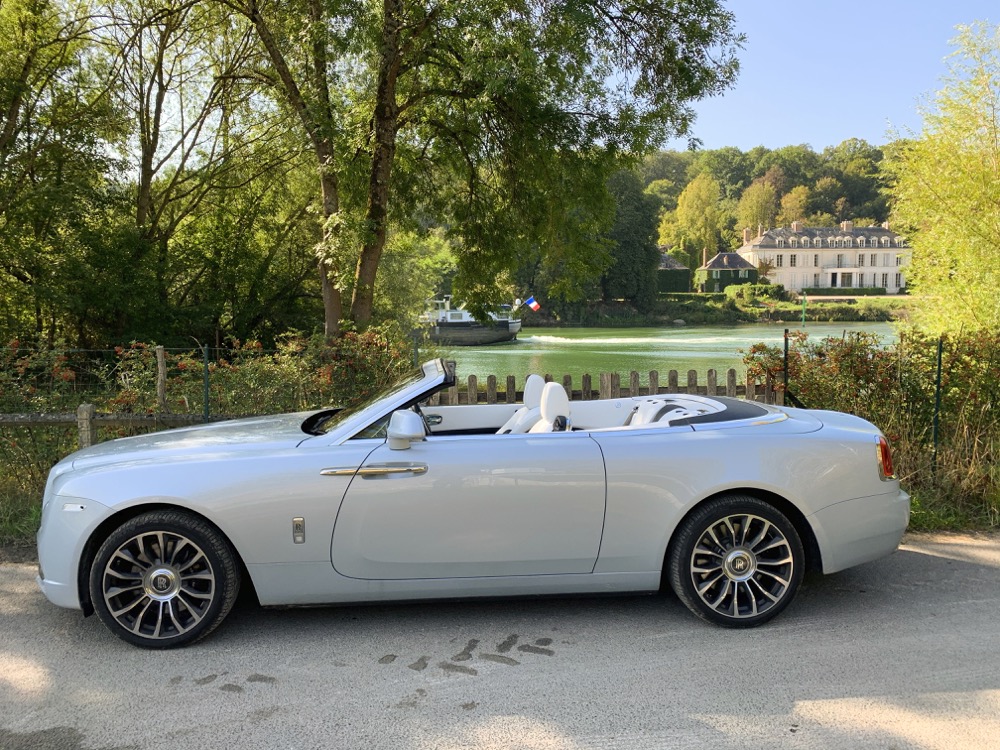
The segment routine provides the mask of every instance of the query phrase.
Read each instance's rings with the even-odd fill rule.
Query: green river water
[[[528,373],[549,374],[558,380],[568,373],[577,384],[584,372],[596,377],[603,372],[617,372],[624,376],[633,370],[638,371],[644,383],[650,370],[659,370],[661,382],[665,382],[667,372],[672,369],[679,370],[683,381],[689,369],[697,370],[702,383],[709,368],[721,373],[730,368],[735,368],[740,378],[746,376],[741,353],[758,341],[781,347],[785,328],[805,330],[811,337],[820,338],[844,335],[844,331],[864,331],[878,335],[885,345],[896,340],[896,329],[892,323],[810,323],[805,326],[790,324],[751,324],[735,326],[640,328],[523,328],[515,342],[479,347],[454,347],[420,353],[433,355],[442,353],[457,362],[457,375],[463,380],[474,373],[482,382],[488,375],[497,375],[502,384],[507,374],[515,375],[520,387]]]

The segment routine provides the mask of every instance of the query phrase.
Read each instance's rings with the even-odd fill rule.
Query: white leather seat
[[[668,424],[675,419],[682,419],[697,416],[697,414],[674,403],[663,399],[653,399],[642,402],[637,408],[628,424],[632,426],[643,426],[660,422]]]
[[[536,374],[530,374],[525,383],[523,400],[524,406],[518,409],[504,425],[498,430],[497,434],[506,434],[525,433],[536,423],[541,419],[540,407],[542,392],[546,383],[543,377]]]
[[[540,407],[541,419],[528,432],[533,433],[539,433],[559,431],[568,431],[570,427],[569,419],[570,415],[570,402],[565,390],[559,383],[550,382],[545,384],[542,394]]]

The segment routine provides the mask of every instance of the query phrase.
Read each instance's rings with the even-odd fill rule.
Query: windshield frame
[[[354,405],[337,410],[311,433],[307,433],[302,444],[318,441],[329,445],[332,441],[338,443],[350,438],[373,423],[390,415],[392,411],[410,406],[429,397],[439,390],[455,383],[454,371],[441,359],[434,359],[424,363],[419,370],[412,371],[395,382]],[[314,412],[303,421],[304,425],[319,412]]]

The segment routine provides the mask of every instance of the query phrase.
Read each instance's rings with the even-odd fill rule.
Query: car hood
[[[291,448],[310,437],[301,431],[301,423],[312,411],[272,416],[249,418],[169,430],[104,442],[81,450],[64,459],[63,464],[70,463],[74,469],[138,460],[162,459],[182,455],[229,453],[270,448]]]

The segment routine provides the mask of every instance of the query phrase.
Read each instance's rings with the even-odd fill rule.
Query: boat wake
[[[543,335],[527,336],[521,335],[518,340],[524,343],[572,345],[640,345],[644,344],[661,345],[677,345],[682,343],[688,345],[729,343],[733,341],[732,337],[717,336],[647,337],[573,338]],[[759,335],[752,340],[762,340]]]

